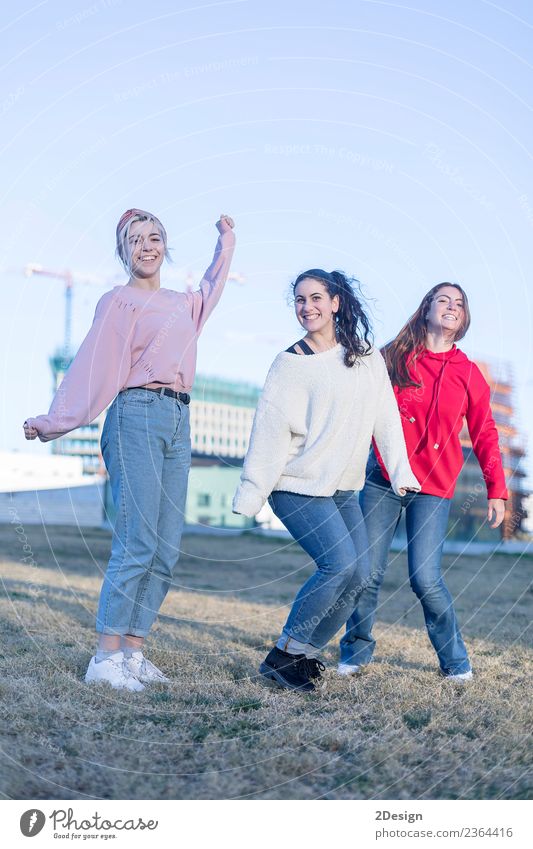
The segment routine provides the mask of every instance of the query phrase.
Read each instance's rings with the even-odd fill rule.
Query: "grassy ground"
[[[405,556],[396,554],[384,586],[379,620],[377,660],[360,679],[335,678],[336,645],[327,648],[327,691],[321,695],[302,696],[268,688],[256,677],[257,666],[285,620],[288,604],[310,570],[305,554],[294,544],[253,537],[185,537],[178,585],[168,596],[150,643],[150,655],[175,681],[168,689],[159,685],[140,694],[127,694],[81,683],[94,643],[93,622],[102,572],[108,557],[110,535],[105,531],[27,527],[17,533],[15,526],[0,526],[2,593],[0,600],[2,632],[0,694],[3,750],[0,792],[5,798],[276,799],[435,799],[530,798],[529,752],[531,712],[527,686],[532,654],[525,637],[533,602],[530,557],[446,558],[448,578],[477,676],[470,686],[459,689],[439,679],[435,657],[426,636],[418,603],[405,582]]]

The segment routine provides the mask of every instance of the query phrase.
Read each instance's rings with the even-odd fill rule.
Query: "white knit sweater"
[[[340,343],[335,348],[310,356],[282,352],[276,357],[268,373],[263,392],[258,404],[240,483],[233,501],[233,511],[251,517],[257,514],[274,489],[315,496],[331,496],[338,490],[361,490],[364,484],[365,471],[372,435],[386,466],[394,491],[401,495],[406,487],[419,490],[420,486],[409,465],[398,408],[382,355],[375,349],[349,369],[343,364],[344,350]]]

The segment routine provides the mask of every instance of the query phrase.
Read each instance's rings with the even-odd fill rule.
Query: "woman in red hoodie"
[[[392,491],[384,465],[377,450],[370,455],[365,486],[361,494],[361,504],[369,539],[371,562],[370,582],[360,596],[341,642],[341,661],[337,671],[343,675],[355,674],[371,660],[375,645],[372,633],[380,587],[385,573],[390,545],[401,515],[405,508],[410,584],[422,605],[429,638],[435,648],[443,675],[460,683],[472,678],[470,662],[458,625],[452,599],[441,574],[441,560],[451,501],[463,461],[459,435],[466,418],[471,441],[487,487],[488,501],[487,518],[494,529],[503,521],[507,495],[497,432],[491,412],[489,386],[478,368],[455,345],[466,333],[471,322],[467,296],[459,285],[443,283],[432,288],[398,335],[383,351],[400,410],[410,465],[421,486],[421,491],[399,496]]]

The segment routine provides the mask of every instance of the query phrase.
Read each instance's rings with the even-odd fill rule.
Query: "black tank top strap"
[[[302,340],[301,340],[297,343],[305,355],[314,355],[315,353],[313,350],[303,338]]]
[[[306,341],[302,339],[295,343],[286,350],[286,352],[296,354],[298,355],[298,351],[296,351],[295,346],[298,345],[303,354],[308,355],[314,355],[315,352],[313,351]]]

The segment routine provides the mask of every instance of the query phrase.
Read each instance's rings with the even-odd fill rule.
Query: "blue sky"
[[[375,2],[371,0],[322,3],[245,0],[206,3],[83,1],[22,3],[2,20],[2,198],[5,246],[1,261],[5,312],[1,337],[3,373],[2,448],[42,452],[50,449],[22,441],[21,421],[49,409],[51,382],[47,359],[63,338],[63,292],[61,282],[22,275],[28,261],[97,279],[74,287],[74,342],[79,344],[91,321],[96,301],[108,287],[122,281],[114,253],[114,229],[119,215],[131,205],[153,210],[166,224],[175,261],[162,284],[181,288],[188,271],[198,277],[210,260],[216,234],[213,224],[221,211],[234,215],[239,242],[233,269],[246,275],[245,284],[231,283],[199,342],[199,371],[261,383],[275,354],[299,335],[286,298],[290,279],[307,267],[342,268],[360,278],[371,303],[378,343],[390,338],[436,281],[460,281],[469,295],[474,319],[462,347],[470,356],[508,363],[515,377],[519,429],[532,437],[532,328],[529,274],[533,257],[533,196],[531,162],[533,66],[530,61],[533,11],[527,2]]]

